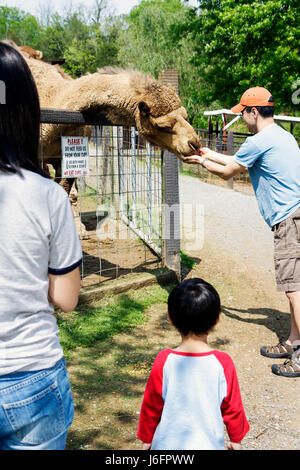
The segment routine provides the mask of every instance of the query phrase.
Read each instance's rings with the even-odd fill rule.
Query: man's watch
[[[204,162],[209,159],[205,158],[204,158],[201,163],[202,167],[205,168],[204,163]]]

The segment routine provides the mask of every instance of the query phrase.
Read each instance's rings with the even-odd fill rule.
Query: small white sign
[[[62,178],[71,178],[85,176],[89,175],[89,150],[88,137],[74,136],[61,136],[62,158]]]

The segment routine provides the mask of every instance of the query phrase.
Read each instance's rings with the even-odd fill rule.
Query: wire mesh
[[[73,211],[83,250],[83,262],[81,268],[82,287],[94,286],[119,277],[128,273],[145,272],[160,267],[162,262],[162,165],[161,150],[143,141],[135,128],[125,128],[118,126],[92,126],[92,132],[89,141],[89,176],[76,178],[77,192],[72,188],[73,198],[71,198]],[[66,125],[57,127],[57,144],[63,135],[68,135],[70,129]],[[84,135],[84,125],[78,135]]]
[[[211,132],[207,129],[195,129],[200,138],[201,143],[201,147],[207,147],[225,155],[232,155],[237,152],[248,136],[253,135],[251,134],[235,132],[231,132],[232,138],[231,151],[228,153],[229,145],[229,133],[222,130]],[[217,176],[214,175],[200,165],[181,164],[181,172],[191,173],[196,175],[204,181],[211,184],[228,185],[227,183],[222,180]],[[248,171],[244,171],[234,176],[232,183],[230,187],[249,193],[253,193],[253,189]],[[300,143],[300,139],[296,137],[295,138],[299,146]]]

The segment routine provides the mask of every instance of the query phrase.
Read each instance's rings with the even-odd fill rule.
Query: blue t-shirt
[[[290,216],[300,205],[300,150],[294,136],[276,124],[271,124],[253,136],[247,138],[238,151],[235,156],[235,161],[239,164],[248,168],[260,211],[267,224],[271,227]]]

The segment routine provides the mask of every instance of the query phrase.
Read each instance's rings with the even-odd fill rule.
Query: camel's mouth
[[[201,155],[201,151],[199,146],[197,146],[191,142],[189,142],[189,146],[191,149],[191,151],[188,156],[193,155]]]

